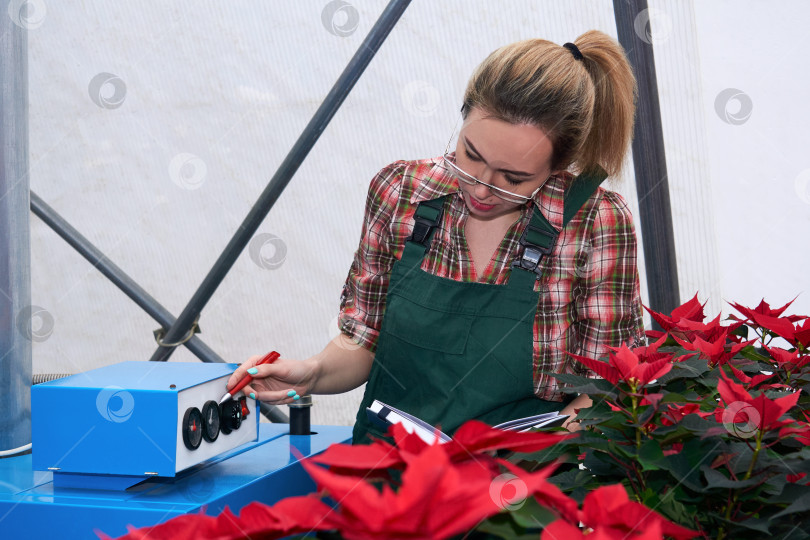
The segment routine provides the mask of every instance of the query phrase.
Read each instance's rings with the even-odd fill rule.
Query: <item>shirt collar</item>
[[[410,198],[410,204],[417,204],[421,202],[438,198],[451,193],[459,193],[458,181],[446,171],[442,164],[442,156],[420,162],[414,170],[414,178],[418,183]],[[573,179],[572,175],[566,172],[560,175],[550,177],[533,199],[532,203],[539,209],[550,223],[558,230],[562,229],[564,194]]]

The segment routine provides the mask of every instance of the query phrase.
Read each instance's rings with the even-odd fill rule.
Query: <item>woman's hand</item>
[[[565,407],[559,414],[564,415],[568,415],[569,419],[564,422],[562,426],[572,432],[579,431],[582,427],[579,421],[575,419],[579,410],[583,408],[587,408],[592,406],[592,400],[585,394],[581,394]]]
[[[247,370],[255,367],[257,373],[251,375],[254,380],[242,390],[247,395],[252,395],[258,400],[275,405],[284,405],[294,401],[293,397],[287,394],[291,391],[303,396],[310,393],[314,382],[316,369],[314,363],[310,360],[296,360],[281,358],[272,363],[255,366],[265,355],[257,355],[250,358],[236,369],[228,380],[227,389],[231,389],[247,374]]]

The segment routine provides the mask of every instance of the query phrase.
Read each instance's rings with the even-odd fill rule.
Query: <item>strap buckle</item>
[[[513,263],[513,267],[517,267],[539,274],[539,264],[543,256],[550,254],[554,247],[559,234],[542,228],[534,227],[529,223],[524,230],[519,240],[519,244],[523,246],[523,250],[519,258]]]
[[[432,220],[418,216],[415,216],[414,228],[411,235],[408,237],[407,241],[412,241],[424,245],[433,228],[438,225],[437,220]]]
[[[443,204],[445,197],[423,202],[418,205],[414,215],[414,227],[412,232],[406,241],[417,243],[427,248],[431,238],[431,234],[439,224],[441,220],[443,212]]]

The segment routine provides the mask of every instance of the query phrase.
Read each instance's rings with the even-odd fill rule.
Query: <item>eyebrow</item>
[[[506,169],[497,169],[504,173],[508,173],[517,176],[522,176],[527,177],[534,176],[534,174],[529,172],[517,171]],[[478,156],[480,158],[486,163],[486,161],[478,150],[474,146],[465,135],[464,140],[465,142]]]

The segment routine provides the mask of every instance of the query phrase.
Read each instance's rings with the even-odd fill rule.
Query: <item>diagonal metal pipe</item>
[[[98,270],[163,327],[170,326],[177,319],[153,297],[133,280],[119,267],[107,257],[76,229],[72,226],[34,192],[30,192],[32,212],[37,216]],[[195,335],[184,345],[203,362],[214,363],[226,363],[222,358]],[[287,423],[289,418],[276,407],[262,403],[262,411],[272,422]]]
[[[638,98],[635,131],[632,147],[645,261],[650,308],[658,312],[669,313],[680,304],[678,275],[665,153],[656,74],[650,16],[646,0],[614,0],[613,5],[619,41],[626,51],[638,82]]]
[[[167,343],[175,343],[186,335],[209,300],[283,191],[324,130],[409,4],[411,0],[391,0],[346,67],[244,220],[175,322],[167,330],[163,340]],[[174,346],[159,346],[150,359],[154,361],[167,361],[174,350]]]

